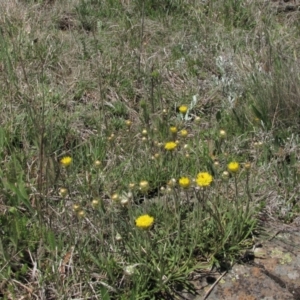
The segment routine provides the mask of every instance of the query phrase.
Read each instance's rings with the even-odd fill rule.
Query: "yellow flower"
[[[228,171],[229,171],[233,173],[237,173],[238,172],[240,167],[238,162],[231,162],[227,165]]]
[[[183,105],[182,104],[179,108],[180,113],[185,114],[187,112],[188,108],[187,106]]]
[[[201,172],[199,173],[198,174],[196,180],[197,185],[201,187],[205,187],[210,185],[213,180],[212,174],[211,176],[209,173],[205,172]]]
[[[177,146],[178,145],[174,142],[168,142],[166,143],[164,149],[165,147],[165,150],[171,151],[175,149]]]
[[[180,131],[180,136],[184,138],[187,137],[188,133],[188,131],[184,129]]]
[[[139,217],[135,220],[135,223],[138,228],[144,229],[148,229],[152,226],[154,222],[154,218],[150,216],[147,214],[145,215],[143,215]]]
[[[178,129],[177,131],[177,127],[173,126],[170,127],[170,132],[174,134],[177,133]]]
[[[65,156],[67,157],[63,157],[60,161],[60,163],[63,165],[61,166],[68,167],[72,162],[72,158],[69,156]]]
[[[180,187],[181,187],[185,189],[189,188],[191,186],[191,182],[189,178],[187,177],[182,177],[179,179],[179,183]]]

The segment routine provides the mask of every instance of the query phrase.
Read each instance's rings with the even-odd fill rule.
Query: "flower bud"
[[[94,209],[98,207],[100,202],[98,199],[93,199],[91,204]]]
[[[141,181],[139,184],[140,190],[141,192],[146,193],[149,189],[149,185],[148,181]]]
[[[118,193],[114,193],[111,197],[111,198],[114,202],[118,202],[120,199],[120,197]]]
[[[101,165],[102,164],[100,160],[96,160],[94,163],[94,166],[97,168],[99,168]]]
[[[195,122],[195,123],[199,124],[201,122],[201,118],[198,116],[196,116],[194,120]]]
[[[250,170],[251,168],[251,164],[252,163],[248,162],[247,163],[246,162],[244,166],[246,170]]]
[[[66,188],[60,188],[59,193],[59,195],[63,198],[65,198],[68,194],[68,189]]]
[[[80,210],[77,214],[79,218],[81,218],[85,217],[85,211],[84,210]]]
[[[225,180],[227,180],[229,177],[229,172],[228,171],[224,171],[222,174],[222,178]]]
[[[220,129],[219,136],[221,139],[225,139],[227,135],[226,131],[225,130],[221,130]]]
[[[122,240],[122,236],[118,233],[117,233],[115,238],[117,242],[118,241],[121,241]]]
[[[126,120],[125,123],[127,127],[130,127],[132,124],[133,123],[129,120]]]
[[[169,180],[168,184],[167,182],[168,187],[173,188],[176,186],[176,182],[177,183],[175,178],[171,178],[173,179]]]
[[[79,204],[74,204],[73,206],[73,210],[74,212],[78,212],[80,209],[81,208]]]

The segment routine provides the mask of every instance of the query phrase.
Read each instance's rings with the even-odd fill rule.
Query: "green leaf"
[[[263,121],[265,121],[263,116],[261,112],[252,104],[251,107],[256,117]]]
[[[104,300],[110,300],[109,291],[105,286],[100,286],[101,299]]]

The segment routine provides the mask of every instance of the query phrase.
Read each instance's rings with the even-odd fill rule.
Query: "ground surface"
[[[190,300],[201,300],[205,299],[212,300],[259,300],[263,299],[274,300],[296,300],[300,299],[300,243],[299,222],[295,221],[291,226],[280,226],[281,230],[279,230],[278,224],[271,223],[265,224],[265,228],[269,228],[270,237],[264,240],[258,240],[252,252],[246,253],[243,261],[234,265],[233,267],[226,271],[207,272],[207,274],[195,275],[193,282],[197,290],[198,295],[194,295],[184,292],[183,297]]]

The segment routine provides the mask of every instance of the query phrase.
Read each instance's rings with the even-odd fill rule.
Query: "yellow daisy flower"
[[[229,171],[233,173],[237,173],[238,172],[240,167],[238,162],[233,161],[235,162],[230,162],[227,166],[228,171]]]
[[[180,136],[184,138],[187,137],[188,133],[188,131],[184,129],[180,131]]]
[[[211,176],[209,173],[205,172],[201,172],[199,173],[198,174],[196,180],[197,185],[201,187],[205,187],[210,185],[213,180],[212,174]]]
[[[184,105],[181,105],[179,108],[179,112],[183,114],[187,114],[186,113],[188,109],[188,107]]]
[[[175,149],[177,146],[178,145],[174,142],[168,142],[166,143],[164,149],[165,147],[165,150],[171,151]]]
[[[188,189],[191,185],[191,180],[187,177],[181,177],[179,180],[179,186],[185,189]]]
[[[170,128],[170,132],[174,134],[178,132],[176,131],[178,131],[176,126],[171,126]]]
[[[72,158],[70,156],[67,156],[63,157],[60,161],[60,163],[63,165],[61,166],[68,167],[72,162]]]
[[[150,216],[147,214],[145,215],[143,215],[139,217],[135,220],[135,225],[139,228],[144,229],[148,229],[152,226],[154,222],[154,218]]]

